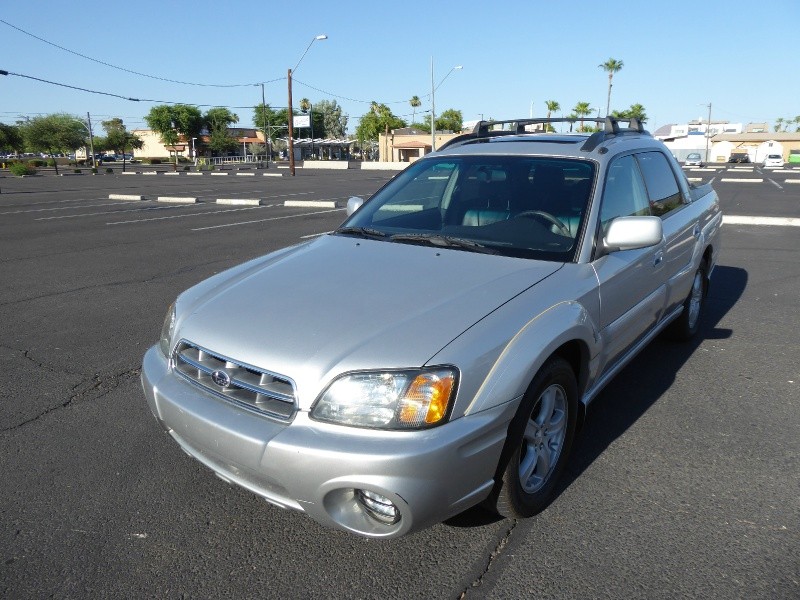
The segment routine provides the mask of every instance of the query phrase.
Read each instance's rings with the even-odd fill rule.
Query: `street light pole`
[[[263,120],[264,131],[265,139],[265,146],[267,150],[267,168],[269,168],[269,164],[271,159],[271,140],[269,134],[267,123],[267,115],[265,99],[264,87],[264,83],[261,83],[262,98]]]
[[[451,68],[445,77],[440,81],[438,85],[434,85],[434,64],[433,57],[431,57],[431,131],[432,151],[436,151],[436,146],[435,133],[436,129],[435,122],[435,90],[442,85],[454,70],[461,70],[463,65],[457,65]]]
[[[294,151],[293,128],[292,88],[292,77],[293,71],[296,71],[305,56],[315,41],[327,39],[327,35],[321,34],[314,37],[304,51],[299,60],[293,69],[288,69],[287,75],[288,89],[288,112],[287,116],[288,126],[288,145],[290,168],[290,172],[291,176],[295,176],[295,162]]]
[[[707,106],[708,108],[708,119],[706,135],[706,145],[705,158],[705,162],[708,163],[709,159],[709,151],[711,120],[711,109],[712,105],[710,101]]]

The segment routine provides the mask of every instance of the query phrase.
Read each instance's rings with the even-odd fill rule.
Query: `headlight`
[[[386,429],[418,429],[431,427],[443,423],[448,415],[457,384],[457,371],[453,368],[437,368],[428,370],[353,373],[341,376],[332,383],[315,403],[310,416],[317,420],[352,426]]]
[[[159,343],[160,348],[165,357],[169,358],[170,354],[172,336],[173,336],[176,317],[175,302],[168,309],[167,314],[162,327]]]

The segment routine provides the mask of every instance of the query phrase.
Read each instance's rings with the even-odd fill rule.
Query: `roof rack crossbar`
[[[526,133],[526,127],[530,125],[557,123],[569,123],[571,133],[575,123],[593,123],[602,126],[601,130],[595,133],[587,140],[582,149],[588,151],[592,150],[601,142],[608,137],[628,133],[646,133],[640,120],[636,118],[619,118],[611,116],[602,118],[586,117],[530,118],[490,121],[480,121],[476,124],[471,132],[457,136],[440,147],[440,151],[450,146],[461,144],[471,140]],[[627,128],[620,128],[619,124],[627,121]],[[502,129],[507,125],[512,125],[507,129]]]

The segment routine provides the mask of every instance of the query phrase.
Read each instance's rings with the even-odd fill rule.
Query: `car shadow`
[[[700,330],[695,338],[687,343],[671,342],[659,336],[623,369],[592,402],[583,428],[577,435],[570,458],[552,502],[571,485],[613,442],[627,431],[673,384],[677,372],[689,359],[704,340],[730,338],[732,330],[719,327],[719,323],[739,300],[747,286],[748,276],[744,269],[726,266],[717,266],[713,273]],[[502,518],[478,505],[446,521],[445,524],[456,527],[477,527],[498,521]]]

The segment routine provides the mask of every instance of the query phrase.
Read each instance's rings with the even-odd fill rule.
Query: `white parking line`
[[[779,189],[783,190],[783,187],[773,180],[768,178],[768,181],[774,185]],[[287,127],[288,129],[288,125],[287,123]]]
[[[257,223],[302,217],[347,210],[343,208],[335,208],[337,209],[332,209],[307,213],[274,217],[250,221],[226,224],[191,229],[193,231],[201,231],[213,229],[232,227],[236,226],[253,224]]]
[[[108,222],[105,224],[109,226],[114,225],[129,224],[171,219],[191,217],[230,212],[236,212],[246,210],[265,208],[261,206],[255,206],[253,207],[248,207],[232,209],[199,212],[195,212],[187,214],[174,215],[159,217],[113,222]],[[175,206],[162,207],[165,208],[182,208],[185,206],[195,206],[193,205],[177,205]]]
[[[764,217],[747,216],[723,215],[723,224],[752,225],[783,226],[791,226],[800,227],[800,218]]]
[[[4,212],[0,213],[0,215],[22,214],[31,213],[48,212],[55,211],[74,210],[79,208],[111,206],[120,206],[120,201],[98,204],[92,204],[77,206],[68,206],[45,208],[23,210]]]
[[[65,215],[49,217],[41,217],[33,220],[37,221],[70,219],[82,217],[131,212],[136,212],[160,210],[178,208],[177,206],[164,206],[166,207],[148,206],[150,207],[145,207],[112,211],[106,211],[91,213],[85,213],[73,215]]]

